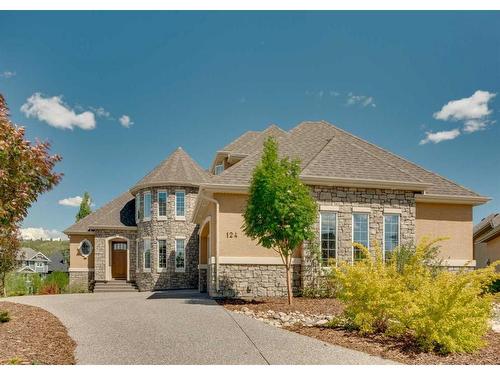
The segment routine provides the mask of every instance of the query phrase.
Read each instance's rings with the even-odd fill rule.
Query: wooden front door
[[[118,279],[127,278],[127,242],[112,242],[112,277]]]

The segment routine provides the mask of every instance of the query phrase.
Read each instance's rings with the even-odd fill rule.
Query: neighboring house
[[[447,266],[454,268],[466,266],[473,267],[472,216],[473,207],[489,200],[470,190],[384,150],[324,121],[302,123],[289,131],[285,131],[274,125],[261,132],[249,131],[216,153],[209,171],[204,171],[180,148],[171,155],[129,190],[64,231],[70,237],[70,282],[108,281],[117,278],[136,282],[140,290],[198,288],[212,296],[274,296],[286,294],[286,281],[281,259],[271,250],[263,248],[242,233],[243,215],[252,171],[260,159],[264,141],[271,135],[279,142],[280,155],[301,159],[301,180],[310,187],[319,209],[316,227],[323,260],[355,260],[360,253],[352,247],[353,241],[366,244],[372,251],[377,242],[388,253],[399,244],[416,242],[424,236],[445,236],[451,238],[442,243],[440,254]],[[295,255],[293,280],[295,290],[308,286],[320,270],[306,243]]]
[[[500,213],[495,213],[483,218],[474,228],[474,232],[473,236],[474,242],[474,258],[479,269],[487,266],[495,261],[500,260]],[[500,270],[500,267],[496,268]]]
[[[49,270],[50,259],[42,253],[26,247],[22,247],[17,254],[16,259],[18,263],[18,273],[39,273],[43,275],[47,274]]]
[[[48,266],[48,272],[49,274],[56,271],[59,272],[63,272],[67,273],[68,271],[68,263],[66,259],[65,259],[62,251],[58,251],[49,256],[50,262]]]

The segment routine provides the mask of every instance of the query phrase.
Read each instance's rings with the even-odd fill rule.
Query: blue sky
[[[0,89],[9,103],[13,120],[26,127],[28,139],[50,139],[53,151],[64,156],[56,170],[65,173],[62,182],[34,204],[22,226],[61,231],[73,222],[77,208],[60,204],[59,200],[80,196],[89,191],[98,207],[130,187],[178,146],[182,146],[202,167],[208,167],[215,151],[247,130],[260,130],[274,123],[288,130],[303,120],[326,120],[493,199],[474,210],[475,222],[492,211],[500,211],[500,115],[500,68],[500,12],[391,12],[16,12],[0,12]],[[426,132],[439,133],[425,144]],[[445,107],[448,102],[467,99]],[[47,108],[56,110],[56,117]]]

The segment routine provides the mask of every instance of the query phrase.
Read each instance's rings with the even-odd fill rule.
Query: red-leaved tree
[[[0,285],[3,295],[6,295],[5,282],[7,273],[13,270],[16,264],[16,255],[19,248],[18,234],[20,224],[27,214],[29,208],[36,200],[40,194],[51,189],[60,181],[62,174],[55,173],[53,169],[56,163],[62,159],[59,155],[49,155],[50,143],[37,141],[33,144],[24,138],[25,134],[23,127],[19,127],[10,122],[8,109],[3,97],[0,93]]]

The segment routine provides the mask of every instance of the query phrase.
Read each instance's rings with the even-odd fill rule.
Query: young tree
[[[253,172],[250,188],[250,193],[245,212],[243,229],[246,235],[255,240],[264,247],[275,251],[280,255],[286,270],[288,298],[288,303],[292,304],[293,299],[291,274],[292,270],[292,255],[306,241],[312,241],[315,237],[313,228],[317,215],[317,206],[308,189],[299,179],[300,169],[299,161],[286,158],[278,159],[278,143],[272,138],[268,138],[264,145],[264,149],[262,159]]]
[[[10,120],[7,106],[2,95],[0,93],[0,281],[3,293],[5,296],[5,282],[6,274],[14,268],[16,263],[16,254],[19,248],[18,231],[21,222],[27,214],[29,208],[41,193],[48,191],[60,181],[62,175],[53,172],[54,165],[62,158],[58,155],[49,155],[50,143],[38,141],[34,144],[24,139],[24,128],[15,126]]]
[[[92,211],[90,207],[91,201],[91,200],[90,196],[88,192],[85,192],[82,201],[80,205],[79,210],[76,216],[76,221],[78,221],[83,218],[89,215]]]

